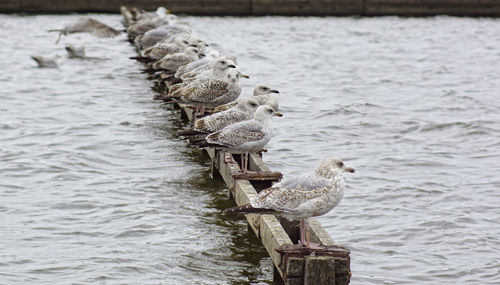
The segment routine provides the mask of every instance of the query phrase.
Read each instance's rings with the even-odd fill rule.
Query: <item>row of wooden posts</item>
[[[311,241],[326,246],[324,250],[316,251],[312,254],[307,249],[291,246],[297,243],[299,238],[299,227],[298,222],[289,222],[284,219],[279,219],[272,215],[247,214],[246,218],[250,227],[265,247],[274,264],[274,281],[279,284],[299,285],[326,284],[342,285],[349,284],[351,275],[350,268],[350,253],[348,249],[336,245],[333,240],[321,225],[315,218],[310,218],[311,236]],[[249,155],[248,170],[267,174],[241,177],[239,155],[235,156],[212,148],[205,149],[212,161],[212,177],[221,176],[227,185],[230,196],[239,206],[249,202],[250,198],[262,190],[272,186],[273,182],[278,181],[282,178],[282,174],[278,172],[272,172],[265,164],[262,159],[262,154],[253,153]],[[176,104],[177,109],[181,110],[181,119],[188,120],[192,125],[197,118],[193,109],[183,104]],[[126,21],[128,16],[124,14]],[[163,93],[167,90],[159,90]]]

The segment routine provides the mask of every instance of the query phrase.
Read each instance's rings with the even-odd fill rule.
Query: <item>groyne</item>
[[[174,0],[170,1],[146,0],[106,0],[102,1],[92,0],[75,0],[71,1],[59,0],[1,0],[0,5],[0,13],[52,13],[93,12],[118,13],[121,5],[137,7],[147,10],[153,10],[160,6],[165,6],[174,13],[179,14],[204,15],[218,15],[253,16],[268,15],[303,16],[349,16],[353,15],[366,16],[382,16],[386,15],[409,16],[427,16],[440,15],[500,17],[500,1],[494,0]]]
[[[310,249],[298,244],[300,234],[299,233],[299,221],[291,221],[271,215],[263,214],[246,214],[246,218],[250,229],[255,233],[267,251],[273,263],[273,280],[278,284],[301,285],[346,285],[350,283],[351,274],[350,267],[350,251],[345,247],[336,245],[327,232],[315,218],[310,218],[308,222],[310,226],[310,238],[312,242],[323,246],[319,249]],[[261,191],[272,186],[274,182],[281,180],[284,176],[278,172],[273,172],[267,167],[262,159],[263,150],[259,153],[251,153],[246,168],[251,171],[247,173],[242,173],[243,165],[240,155],[235,155],[213,148],[204,148],[203,151],[207,153],[212,163],[212,177],[221,177],[227,185],[230,198],[239,206],[249,203],[251,199]],[[181,110],[180,118],[188,121],[192,124],[203,115],[195,114],[194,107],[180,103],[174,103],[174,107]],[[133,23],[133,14],[123,6],[122,11],[124,22],[128,24]],[[163,94],[168,91],[168,87],[159,80],[152,89]],[[150,76],[151,81],[158,76]]]
[[[351,277],[350,264],[350,252],[347,248],[336,245],[334,241],[322,226],[316,218],[310,218],[309,222],[311,230],[311,241],[326,246],[324,250],[316,251],[312,254],[305,249],[292,245],[297,244],[299,237],[299,222],[292,222],[269,215],[247,214],[246,217],[249,227],[260,240],[262,244],[266,249],[274,264],[274,280],[277,284],[298,285],[320,285],[324,284],[341,285],[348,285]],[[268,174],[270,175],[259,175],[242,179],[238,178],[241,168],[239,155],[233,155],[212,148],[204,149],[212,160],[212,177],[221,176],[228,187],[229,195],[237,205],[243,205],[249,202],[252,196],[271,186],[273,182],[282,178],[280,173],[272,172],[266,165],[259,154],[254,153],[250,154],[248,165],[249,170]],[[197,119],[192,108],[181,104],[176,106],[181,110],[181,118],[187,120],[192,124]]]

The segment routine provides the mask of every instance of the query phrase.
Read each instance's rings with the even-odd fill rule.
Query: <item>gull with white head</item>
[[[235,107],[225,111],[216,113],[196,120],[192,128],[181,131],[176,134],[179,136],[189,136],[205,134],[209,134],[218,131],[231,124],[238,122],[252,119],[255,112],[260,105],[254,100],[249,98],[245,98],[240,100]]]
[[[198,59],[203,56],[197,48],[193,47],[188,47],[185,51],[177,53],[167,55],[153,64],[153,69],[158,70],[169,71],[167,72],[173,73],[181,66]]]
[[[85,57],[85,48],[84,46],[80,46],[68,45],[66,46],[65,47],[65,51],[66,49],[69,58],[77,58],[84,59]]]
[[[166,96],[162,96],[156,97],[167,102],[180,102],[190,104],[201,108],[197,110],[197,114],[204,114],[205,107],[215,107],[235,100],[241,94],[241,87],[239,83],[240,74],[234,65],[228,65],[226,69],[217,72],[216,75],[191,82],[185,85],[181,84],[179,88],[172,88]]]
[[[221,130],[210,134],[203,141],[194,143],[199,147],[203,148],[207,147],[211,147],[235,154],[241,154],[241,164],[243,173],[248,173],[248,153],[252,152],[256,152],[264,148],[273,136],[273,130],[269,123],[269,119],[274,116],[282,117],[282,114],[275,111],[272,107],[265,105],[258,107],[252,119],[235,123],[227,126]]]
[[[265,85],[257,85],[253,91],[253,95],[252,99],[256,100],[260,105],[268,105],[272,107],[278,112],[279,105],[278,100],[270,93],[279,93],[279,91],[271,88]],[[214,112],[218,112],[226,110],[233,107],[237,104],[237,100],[220,106],[214,109]]]
[[[345,172],[355,173],[354,169],[345,165],[342,160],[335,158],[327,158],[321,162],[312,175],[295,177],[287,179],[259,192],[249,203],[241,206],[225,209],[224,214],[235,213],[241,213],[245,214],[250,213],[271,214],[282,217],[292,221],[300,221],[300,240],[302,245],[309,249],[319,249],[319,247],[310,243],[308,218],[324,215],[336,207],[343,197],[345,188],[345,183],[342,174]]]
[[[183,22],[176,22],[172,24],[165,24],[158,27],[150,30],[143,34],[136,37],[134,42],[142,49],[146,49],[165,39],[167,39],[175,35],[182,33],[186,33],[190,34],[191,30],[189,26]]]
[[[40,56],[31,56],[31,58],[37,62],[39,68],[57,68],[58,66],[57,62],[56,62],[55,58],[51,58]]]

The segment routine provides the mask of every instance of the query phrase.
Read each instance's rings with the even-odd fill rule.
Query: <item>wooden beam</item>
[[[335,260],[329,257],[325,256],[315,256],[313,257],[309,257],[305,259],[304,285],[326,284],[330,284],[335,285]]]
[[[309,256],[310,252],[294,245],[291,236],[296,241],[298,237],[298,231],[297,222],[280,221],[274,215],[266,215],[248,214],[245,215],[250,227],[261,241],[275,265],[275,269],[281,277],[285,284],[335,284],[335,280],[340,281],[336,284],[348,284],[350,277],[349,251],[335,246],[334,241],[315,218],[311,218],[309,222],[312,242],[321,244],[332,248],[321,253],[317,256]],[[205,149],[212,161],[213,169],[217,169],[222,178],[228,186],[229,190],[237,205],[247,204],[259,191],[272,185],[255,183],[260,181],[251,181],[237,178],[241,170],[239,165],[231,154],[211,148]],[[270,168],[266,166],[259,154],[253,153],[249,157],[249,170],[260,172],[271,172]],[[181,109],[182,117],[186,118],[193,124],[196,119],[193,109],[184,104],[178,104]],[[261,187],[255,188],[254,183]]]

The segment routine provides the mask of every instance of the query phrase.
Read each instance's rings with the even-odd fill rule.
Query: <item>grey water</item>
[[[500,23],[499,19],[439,17],[422,18],[208,17],[185,17],[192,25],[194,33],[219,51],[237,54],[240,70],[252,77],[242,81],[242,96],[249,96],[254,85],[262,82],[280,90],[279,98],[284,117],[272,120],[277,136],[270,142],[263,161],[287,177],[311,171],[324,156],[337,156],[356,169],[355,175],[346,174],[347,191],[341,204],[319,220],[336,242],[351,248],[352,284],[500,284]],[[56,46],[56,34],[45,32],[77,19],[81,15],[0,15],[0,37],[3,43],[0,64],[0,284],[272,284],[272,261],[241,217],[223,217],[220,212],[231,205],[224,182],[210,179],[208,159],[172,134],[185,126],[176,110],[153,100],[152,84],[140,70],[143,66],[127,58],[137,54],[124,35],[111,39],[96,39],[84,34],[67,36]],[[89,60],[66,59],[64,44],[85,45]],[[39,69],[30,55],[57,56],[59,69]],[[120,29],[120,15],[92,15]]]

